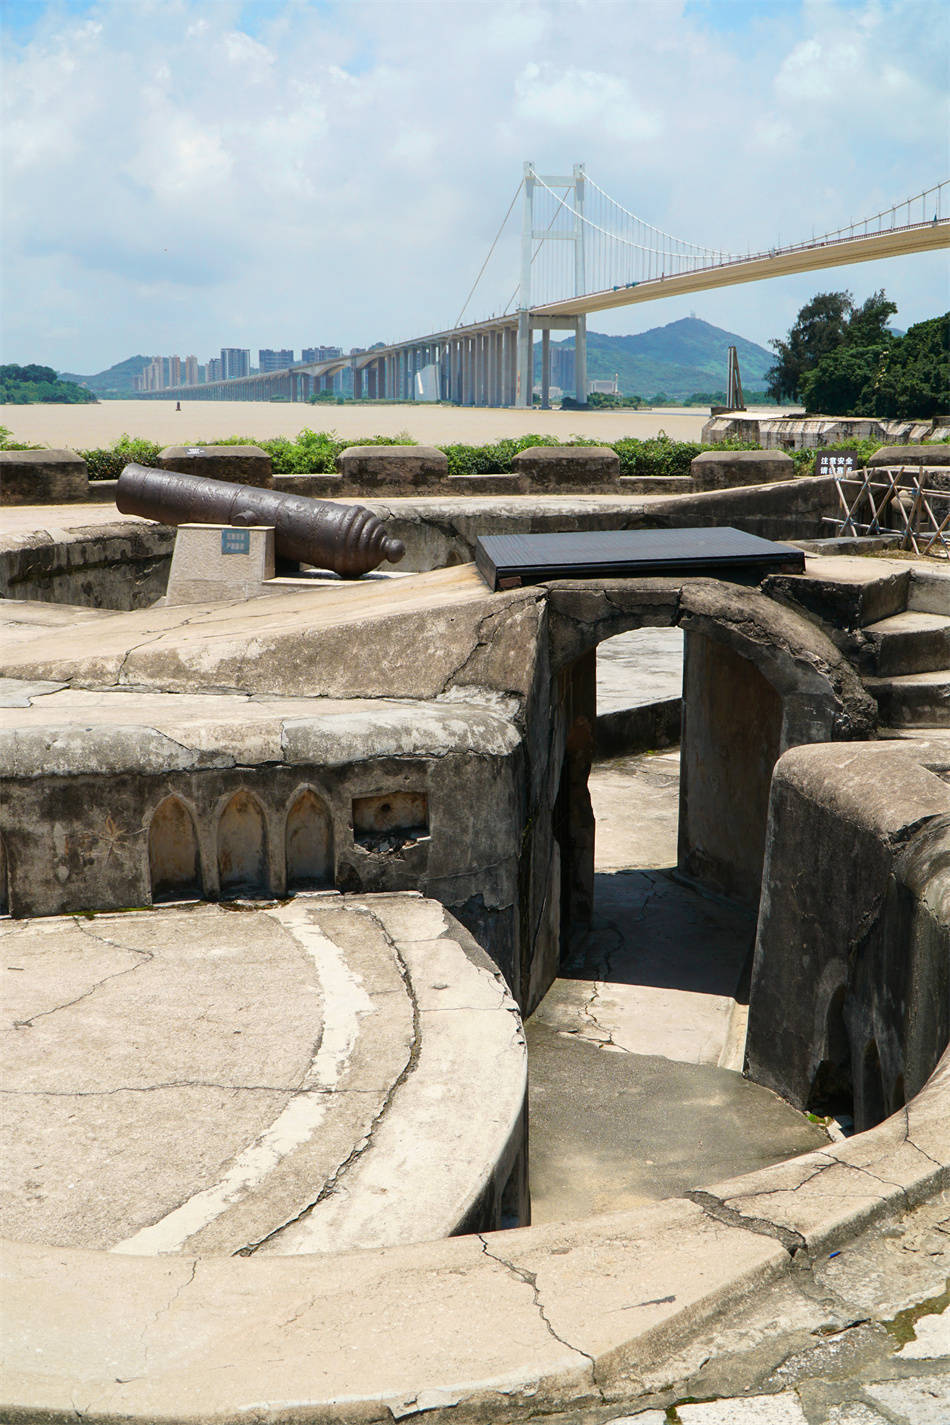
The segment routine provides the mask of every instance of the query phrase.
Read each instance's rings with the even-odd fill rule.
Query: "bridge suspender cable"
[[[520,194],[524,186],[524,179],[522,178],[515,192],[504,218],[497,231],[484,261],[468,294],[452,329],[456,329],[461,325],[461,321],[467,307],[488,264]]]

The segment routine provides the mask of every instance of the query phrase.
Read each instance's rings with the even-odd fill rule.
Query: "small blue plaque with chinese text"
[[[221,554],[248,554],[250,550],[250,531],[241,529],[223,529],[221,533]]]

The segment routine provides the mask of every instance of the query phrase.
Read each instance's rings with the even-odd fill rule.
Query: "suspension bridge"
[[[551,382],[551,330],[573,332],[575,399],[582,405],[587,399],[586,320],[588,313],[721,287],[950,246],[950,180],[943,181],[874,214],[797,243],[741,254],[715,249],[674,236],[645,221],[611,197],[577,164],[569,175],[544,175],[530,161],[453,327],[429,335],[256,376],[163,390],[155,395],[182,399],[303,400],[330,388],[342,369],[352,369],[354,397],[391,400],[430,399],[465,405],[529,407],[533,401],[535,336],[541,335],[541,403],[547,407]],[[520,276],[502,313],[477,321],[463,321],[521,199]]]

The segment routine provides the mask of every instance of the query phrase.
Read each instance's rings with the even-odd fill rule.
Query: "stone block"
[[[696,490],[731,488],[789,480],[794,477],[794,464],[791,458],[782,451],[770,450],[748,451],[706,451],[695,457],[691,463],[690,472]]]
[[[263,582],[275,576],[274,529],[268,526],[235,527],[200,523],[178,526],[165,601],[171,605],[247,598],[259,593]]]
[[[950,444],[926,445],[895,445],[883,447],[870,456],[867,462],[869,468],[904,466],[925,467],[950,467]]]
[[[348,447],[337,456],[337,466],[343,479],[353,490],[409,492],[416,489],[439,484],[448,478],[448,463],[445,453],[432,446],[377,445]]]
[[[608,447],[531,447],[517,453],[512,460],[512,469],[524,482],[527,488],[535,490],[617,491],[619,482],[620,463],[618,454]]]
[[[172,446],[163,450],[158,457],[160,467],[167,470],[239,484],[268,488],[272,488],[271,460],[269,455],[257,446]]]
[[[0,451],[0,504],[17,505],[45,504],[84,501],[87,497],[89,485],[86,462],[73,451],[61,449]]]

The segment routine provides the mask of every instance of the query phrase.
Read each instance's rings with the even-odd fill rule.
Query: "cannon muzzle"
[[[333,571],[346,578],[355,578],[374,569],[385,560],[395,564],[406,552],[401,541],[387,534],[381,520],[365,507],[329,502],[129,463],[122,471],[117,485],[116,504],[120,512],[137,515],[166,524],[203,523],[242,526],[273,526],[277,556]]]

